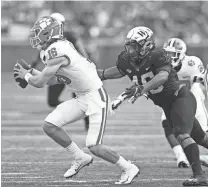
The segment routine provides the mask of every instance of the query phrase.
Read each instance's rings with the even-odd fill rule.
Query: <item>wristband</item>
[[[26,73],[24,79],[28,82],[30,77],[32,77],[32,74],[28,73]]]

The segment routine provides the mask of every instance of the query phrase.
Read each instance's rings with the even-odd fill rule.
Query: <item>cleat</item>
[[[93,157],[91,155],[85,154],[85,157],[83,158],[76,159],[73,161],[71,166],[64,175],[65,178],[69,178],[72,177],[77,174],[80,170],[86,166],[89,166],[93,161]]]
[[[208,167],[208,155],[202,155],[204,156],[200,156],[201,165],[206,166],[204,167]]]
[[[137,178],[139,173],[140,175],[140,171],[139,167],[133,164],[131,164],[131,168],[130,166],[126,171],[123,171],[120,179],[117,183],[116,181],[115,184],[131,184],[131,183],[136,176]]]
[[[180,168],[188,168],[189,167],[189,163],[185,155],[186,154],[182,154],[178,157],[177,162],[177,167]]]
[[[205,175],[205,174],[201,175],[197,175],[193,177],[190,177],[192,178],[186,180],[186,181],[183,182],[183,186],[208,186],[208,181]]]

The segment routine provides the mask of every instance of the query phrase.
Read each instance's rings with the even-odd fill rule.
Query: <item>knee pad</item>
[[[164,129],[166,137],[167,137],[171,134],[173,134],[173,130],[170,125],[170,122],[167,120],[163,120],[162,123],[162,125]]]
[[[179,134],[177,137],[177,139],[182,147],[183,147],[183,149],[190,145],[194,143],[196,143],[190,136],[189,134]]]

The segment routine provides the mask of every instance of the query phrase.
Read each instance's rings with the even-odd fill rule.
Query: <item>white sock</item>
[[[121,156],[120,156],[118,161],[117,161],[116,165],[122,169],[122,170],[126,170],[127,169],[131,166],[131,164]]]
[[[67,151],[71,154],[73,154],[71,155],[75,158],[82,158],[82,157],[85,153],[77,146],[75,142],[72,142],[67,148],[66,146]]]
[[[172,148],[174,153],[175,153],[177,160],[180,155],[184,155],[186,157],[184,152],[181,146],[182,145],[178,145]]]

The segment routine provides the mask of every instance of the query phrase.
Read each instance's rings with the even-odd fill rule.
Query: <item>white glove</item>
[[[127,96],[122,94],[126,93],[124,92],[122,93],[113,101],[112,100],[111,106],[112,110],[114,110],[118,108],[126,98]]]

